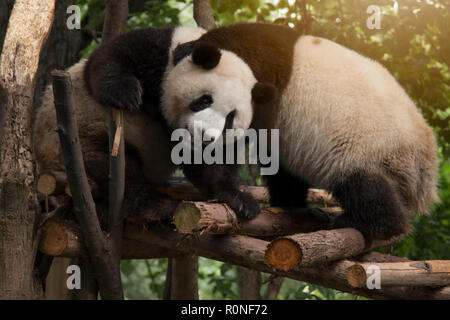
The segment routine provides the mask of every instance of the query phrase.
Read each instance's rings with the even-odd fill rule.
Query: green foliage
[[[167,265],[167,259],[154,259],[150,260],[121,260],[121,274],[124,292],[126,299],[162,299],[163,295]]]

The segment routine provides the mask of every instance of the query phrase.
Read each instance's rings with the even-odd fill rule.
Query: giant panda
[[[174,116],[200,87],[222,86],[222,82],[212,76],[220,72],[218,68],[210,68],[211,77],[204,83],[190,68],[191,60],[216,61],[218,56],[237,55],[241,60],[234,60],[224,67],[232,74],[241,66],[248,66],[259,83],[272,86],[274,93],[264,89],[265,103],[254,104],[252,128],[279,129],[279,153],[280,169],[277,174],[266,177],[272,206],[306,206],[306,195],[309,187],[314,186],[330,191],[342,206],[344,213],[336,219],[333,228],[351,227],[361,231],[368,243],[374,239],[387,239],[408,233],[410,229],[410,218],[413,213],[426,213],[432,203],[438,202],[437,181],[438,162],[436,141],[432,130],[412,101],[390,73],[378,63],[340,45],[322,38],[301,34],[287,27],[266,23],[241,23],[211,30],[203,35],[198,40],[185,45],[184,51],[192,50],[191,55],[181,61],[168,76],[163,86],[163,111],[171,120],[176,121]],[[199,59],[196,52],[203,52]],[[195,91],[190,84],[195,82]],[[258,86],[254,86],[253,91],[258,91]]]
[[[158,220],[171,217],[177,203],[158,193],[151,187],[165,183],[176,167],[171,160],[171,130],[182,127],[194,131],[193,122],[201,120],[206,128],[216,128],[222,132],[225,127],[247,129],[252,119],[252,100],[251,89],[257,82],[248,66],[236,63],[236,55],[221,61],[217,69],[235,65],[236,69],[215,73],[209,93],[215,96],[212,107],[203,91],[204,87],[191,88],[192,95],[183,97],[183,101],[192,100],[185,105],[179,107],[176,112],[183,119],[169,122],[161,113],[160,99],[164,81],[173,68],[185,55],[182,49],[174,51],[180,44],[197,39],[206,30],[190,27],[178,27],[165,29],[146,28],[124,34],[97,48],[87,60],[79,63],[68,70],[71,74],[80,141],[87,175],[98,186],[100,198],[107,198],[108,156],[108,127],[107,106],[129,109],[124,112],[124,128],[126,151],[126,181],[123,208],[125,212],[147,220]],[[183,169],[187,177],[202,190],[207,190],[209,196],[226,202],[243,217],[255,215],[259,210],[259,204],[248,194],[239,190],[237,166],[184,165]],[[44,96],[42,106],[37,112],[34,135],[34,150],[39,172],[64,170],[62,155],[56,128],[56,114],[53,102],[53,93],[50,85]],[[203,83],[211,76],[200,63],[192,65],[193,71]],[[218,77],[227,82],[226,88],[235,92],[231,98],[222,92],[214,91],[221,89],[217,82]],[[210,170],[221,172],[211,177]],[[197,112],[206,106],[210,108],[205,112]],[[126,100],[130,96],[137,100]]]

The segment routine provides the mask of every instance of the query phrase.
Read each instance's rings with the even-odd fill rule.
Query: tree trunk
[[[2,50],[0,70],[0,152],[2,159],[0,166],[0,271],[0,299],[34,299],[43,297],[42,281],[35,267],[35,261],[39,237],[34,231],[39,217],[36,196],[33,191],[34,167],[31,149],[31,118],[32,114],[34,81],[42,46],[50,30],[52,24],[55,6],[55,0],[28,1],[24,0],[16,0],[10,19]]]
[[[42,51],[39,62],[39,66],[36,77],[36,82],[34,98],[34,103],[35,109],[39,107],[41,103],[41,97],[46,87],[50,82],[50,74],[53,69],[66,69],[79,61],[81,56],[80,52],[89,44],[92,39],[91,35],[81,29],[70,30],[67,26],[67,20],[69,16],[66,11],[69,6],[78,4],[76,0],[57,0],[55,8],[55,19],[50,33]]]
[[[9,18],[14,4],[14,0],[3,0],[1,5],[0,8],[0,48],[2,48],[4,39],[5,38],[8,25]]]

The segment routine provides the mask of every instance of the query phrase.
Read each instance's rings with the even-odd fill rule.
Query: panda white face
[[[163,84],[162,105],[163,114],[172,128],[185,128],[194,136],[203,136],[204,140],[213,141],[218,139],[225,129],[238,129],[242,132],[250,126],[253,112],[252,99],[252,89],[257,82],[251,70],[245,62],[233,53],[208,46],[198,49],[194,48],[192,54],[178,63],[167,75]]]

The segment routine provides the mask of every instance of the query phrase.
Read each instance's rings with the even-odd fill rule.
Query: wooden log
[[[325,230],[304,234],[297,234],[276,239],[269,244],[265,252],[265,259],[268,264],[277,269],[287,271],[322,263],[326,263],[353,257],[367,251],[371,251],[372,249],[382,247],[393,243],[400,239],[393,239],[389,241],[381,241],[375,240],[372,244],[370,248],[366,248],[365,240],[361,233],[355,229],[348,228],[343,229]]]
[[[179,179],[172,179],[167,186],[158,187],[157,190],[163,193],[168,195],[176,200],[195,201],[204,201],[208,199],[196,188],[190,183],[185,180]],[[264,187],[254,186],[241,186],[240,189],[251,194],[257,201],[265,203],[269,203],[269,194],[268,189]]]
[[[51,218],[46,221],[42,227],[42,231],[39,246],[39,250],[47,255],[57,257],[78,258],[87,259],[89,256],[86,248],[83,242],[82,235],[80,228],[77,224],[72,221]],[[122,259],[147,259],[173,257],[178,255],[177,251],[168,249],[158,246],[149,246],[143,243],[134,240],[124,239],[122,245]]]
[[[65,172],[61,171],[52,171],[50,172],[41,173],[38,178],[36,187],[38,192],[45,196],[58,195],[65,193],[65,189],[67,182],[67,177]]]
[[[280,208],[271,207],[273,208],[262,209],[260,214],[255,218],[251,220],[240,220],[234,212],[225,204],[221,203],[199,202],[191,202],[183,201],[175,211],[173,221],[178,231],[182,233],[199,234],[225,234],[232,233],[255,236],[274,236],[287,235],[302,232],[309,232],[329,228],[339,212],[331,210],[324,210],[316,208],[308,208],[292,209],[292,211],[286,211]]]
[[[450,261],[436,260],[430,260],[426,261],[391,262],[376,263],[372,262],[360,263],[356,263],[348,268],[347,273],[347,278],[348,282],[352,287],[361,288],[366,285],[367,280],[375,271],[371,268],[377,268],[379,271],[381,286],[402,286],[406,285],[423,286],[439,286],[450,285]]]
[[[190,183],[183,179],[171,179],[167,186],[158,187],[157,190],[172,197],[174,200],[197,201],[204,201],[208,200],[203,194]],[[328,207],[336,207],[340,205],[329,193],[323,190],[310,188],[307,195],[307,203]],[[239,188],[243,191],[249,193],[258,201],[264,203],[269,203],[269,192],[266,187],[258,186],[247,186],[243,185]]]
[[[124,231],[125,239],[131,239],[152,245],[156,244],[169,249],[175,248],[181,252],[197,254],[201,256],[231,264],[238,265],[279,276],[307,282],[370,298],[379,299],[450,299],[450,286],[439,288],[415,287],[389,287],[373,290],[365,288],[354,288],[347,283],[347,269],[356,262],[346,260],[288,271],[277,270],[267,265],[264,256],[268,242],[263,240],[239,235],[218,235],[188,236],[157,226],[144,230],[142,226],[126,223]]]

